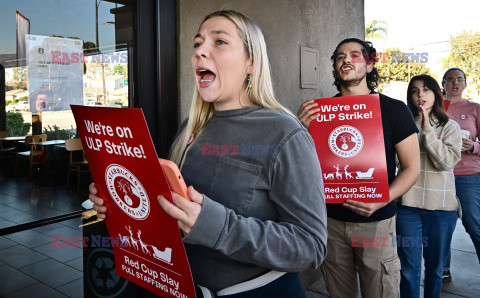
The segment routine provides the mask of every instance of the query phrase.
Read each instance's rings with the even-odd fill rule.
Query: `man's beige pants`
[[[396,246],[392,245],[392,239],[395,235],[395,217],[392,218],[376,222],[366,223],[350,223],[328,218],[328,248],[326,258],[322,265],[322,270],[328,290],[332,298],[341,297],[358,298],[358,281],[359,279],[362,298],[399,297],[400,272],[401,268]]]

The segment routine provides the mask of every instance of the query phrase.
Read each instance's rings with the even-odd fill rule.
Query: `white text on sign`
[[[315,120],[318,122],[325,122],[332,121],[336,118],[341,121],[346,120],[353,120],[372,119],[373,115],[371,111],[369,112],[359,112],[359,110],[366,110],[367,106],[364,104],[353,104],[353,106],[347,105],[338,104],[336,105],[325,105],[321,106],[321,115]],[[337,116],[336,112],[341,112]],[[345,113],[345,112],[353,111],[349,113]]]
[[[178,293],[180,283],[171,277],[167,274],[162,272],[159,273],[153,269],[138,261],[131,260],[128,256],[124,256],[124,260],[125,264],[122,264],[122,270],[146,282],[156,286],[158,288],[177,297],[185,297],[187,296],[179,292]]]
[[[131,145],[126,142],[118,142],[116,143],[110,140],[103,140],[85,135],[85,141],[88,148],[97,151],[105,150],[109,154],[138,158],[146,158],[144,150],[142,145],[135,146]],[[101,122],[96,122],[89,120],[84,120],[85,126],[88,132],[95,135],[110,137],[116,137],[133,140],[133,135],[131,129],[127,127],[116,126],[115,129],[108,125],[101,124]]]

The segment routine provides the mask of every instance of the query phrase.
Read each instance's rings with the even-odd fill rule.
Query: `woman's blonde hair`
[[[207,15],[202,22],[202,24],[209,19],[216,17],[224,17],[231,21],[236,25],[238,33],[244,44],[247,57],[253,60],[253,72],[250,78],[251,89],[245,81],[245,92],[252,103],[269,109],[279,110],[287,113],[293,116],[291,112],[277,101],[274,96],[269,63],[264,37],[259,27],[248,18],[242,14],[238,12],[230,10],[221,10]],[[205,102],[201,97],[197,86],[195,87],[192,104],[190,108],[188,121],[186,126],[176,139],[170,151],[170,159],[179,165],[182,166],[190,144],[192,135],[194,140],[198,138],[205,127],[213,116],[214,107],[212,103]]]

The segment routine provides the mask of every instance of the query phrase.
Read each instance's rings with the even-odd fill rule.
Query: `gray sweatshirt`
[[[211,120],[189,149],[182,171],[186,183],[195,187],[197,191],[204,194],[204,203],[199,217],[191,231],[184,239],[194,281],[215,291],[256,277],[270,270],[297,272],[319,266],[325,257],[327,240],[326,213],[321,172],[313,141],[307,131],[297,119],[285,113],[254,106],[241,109],[215,112]]]

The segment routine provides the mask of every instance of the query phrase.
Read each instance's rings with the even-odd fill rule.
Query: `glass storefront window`
[[[88,175],[81,177],[81,186],[77,193],[77,177],[72,173],[66,190],[69,153],[61,141],[41,148],[44,154],[31,160],[17,158],[18,153],[30,151],[30,147],[23,142],[28,135],[47,134],[47,141],[77,138],[76,125],[70,109],[70,104],[121,108],[131,106],[129,95],[129,57],[132,51],[132,9],[130,0],[23,0],[19,1],[2,1],[0,12],[0,60],[4,90],[0,90],[4,99],[4,111],[0,111],[0,142],[3,148],[13,148],[11,161],[0,163],[0,180],[11,187],[4,187],[0,195],[9,196],[12,200],[0,202],[0,209],[5,210],[12,208],[12,213],[5,212],[0,218],[0,228],[13,226],[23,223],[58,216],[81,209],[81,204],[87,197],[89,179]],[[4,140],[5,135],[18,138]],[[47,159],[45,164],[39,163],[41,158]],[[29,170],[29,161],[33,168]]]
[[[76,1],[42,0],[4,1],[0,14],[0,28],[2,39],[0,46],[0,63],[5,67],[5,109],[7,113],[6,129],[9,136],[20,136],[28,134],[46,133],[52,135],[52,131],[65,130],[66,136],[75,134],[75,124],[69,105],[76,104],[95,106],[124,107],[129,106],[128,89],[128,53],[132,37],[130,1],[112,1],[92,0]],[[18,122],[19,116],[11,113],[20,114],[23,123]],[[41,121],[41,131],[37,121]],[[14,117],[17,121],[8,121]]]
[[[24,0],[19,1],[2,1],[0,7],[0,172],[0,260],[3,266],[0,272],[5,278],[6,287],[0,287],[0,296],[47,296],[60,293],[70,297],[99,295],[114,296],[123,290],[138,291],[133,284],[126,290],[127,281],[115,275],[112,249],[103,244],[99,247],[88,240],[108,236],[104,223],[91,224],[94,216],[88,201],[88,185],[92,181],[77,138],[76,125],[70,109],[71,104],[99,107],[144,107],[155,145],[165,151],[177,128],[177,85],[172,78],[176,78],[175,1],[87,0]],[[46,135],[46,141],[41,137],[34,146],[26,142],[39,134]],[[93,216],[83,220],[91,225],[81,226],[80,214]],[[31,158],[28,154],[36,150],[39,154]]]

